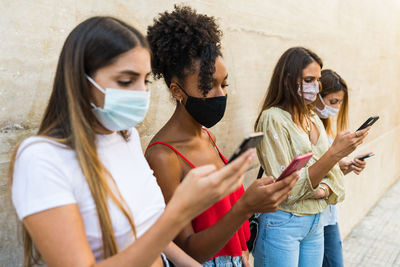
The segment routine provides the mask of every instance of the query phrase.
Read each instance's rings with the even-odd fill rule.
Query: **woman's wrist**
[[[171,225],[172,225],[180,229],[181,229],[190,222],[193,218],[194,217],[190,211],[190,209],[186,208],[178,202],[174,202],[172,198],[171,200],[166,207],[164,211],[163,216],[166,217],[166,220],[171,221]]]
[[[335,164],[339,162],[342,158],[339,154],[339,153],[336,152],[334,147],[331,146],[326,153],[325,153],[328,159],[334,162],[335,162]]]
[[[325,194],[324,198],[326,199],[329,198],[330,194],[331,196],[332,191],[330,187],[326,184],[324,183],[322,183],[318,186],[324,190]]]
[[[232,208],[232,210],[236,215],[237,216],[243,220],[246,220],[250,218],[254,213],[251,209],[250,205],[246,203],[245,199],[243,197],[239,199]]]
[[[327,199],[329,196],[329,191],[327,187],[328,186],[323,185],[325,184],[320,184],[319,187],[320,188],[324,191],[324,197],[321,198]]]

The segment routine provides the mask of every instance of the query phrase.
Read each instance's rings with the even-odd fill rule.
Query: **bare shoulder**
[[[166,145],[154,142],[153,141],[153,145],[146,149],[145,153],[145,157],[149,164],[151,168],[155,171],[158,169],[162,169],[168,167],[172,170],[179,166],[180,165],[178,156],[175,151]]]
[[[204,132],[208,139],[210,136],[215,143],[216,141],[216,136],[211,132],[213,131],[203,128],[204,130]],[[207,135],[209,134],[209,136]],[[208,134],[207,133],[208,131]]]
[[[160,144],[155,144],[147,149],[145,153],[145,157],[150,167],[153,171],[156,178],[157,182],[160,187],[164,197],[165,201],[168,202],[172,197],[175,190],[179,185],[181,181],[183,174],[183,170],[179,159],[177,154],[170,148],[164,145]]]
[[[39,247],[45,248],[40,251],[48,266],[58,265],[61,263],[66,266],[78,266],[80,265],[91,266],[95,263],[95,259],[88,243],[84,225],[80,213],[78,206],[75,204],[70,204],[45,210],[28,216],[23,219],[23,223],[29,230],[29,232],[35,244]]]

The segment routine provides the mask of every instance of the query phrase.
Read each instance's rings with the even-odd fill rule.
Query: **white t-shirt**
[[[23,142],[19,148],[15,164],[12,189],[12,199],[18,215],[21,220],[26,216],[49,209],[69,204],[76,204],[80,211],[85,227],[86,234],[95,257],[97,261],[103,259],[102,239],[95,205],[85,178],[82,173],[74,151],[61,144],[42,137],[30,137]],[[133,128],[128,143],[117,133],[97,136],[97,146],[99,158],[105,167],[112,175],[121,194],[131,211],[138,238],[151,227],[163,212],[165,207],[163,195],[149,166],[143,155],[137,130]],[[120,252],[135,241],[128,221],[119,209],[109,199],[109,209],[115,236]]]

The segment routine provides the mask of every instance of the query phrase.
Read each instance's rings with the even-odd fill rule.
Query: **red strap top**
[[[232,193],[213,205],[208,209],[194,219],[193,218],[192,224],[193,228],[196,233],[204,230],[213,225],[223,217],[243,194],[244,190],[242,185],[239,189]],[[241,256],[243,251],[247,250],[246,242],[250,237],[250,233],[249,224],[247,220],[235,233],[225,246],[216,254],[210,259],[220,256]],[[165,145],[171,149],[177,154],[192,167],[195,168],[195,166],[184,156],[177,150],[172,146],[166,143],[162,142],[156,142],[151,144],[146,148],[149,148],[157,144]],[[215,143],[210,134],[205,128],[202,129],[206,131],[224,163],[227,165],[228,161],[221,153]]]

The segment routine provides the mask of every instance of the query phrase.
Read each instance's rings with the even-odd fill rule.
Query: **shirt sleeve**
[[[74,196],[72,187],[64,170],[68,162],[63,162],[62,159],[53,144],[44,141],[31,144],[23,142],[18,150],[13,172],[12,193],[12,200],[18,216],[20,220],[29,215],[53,208],[65,205],[72,204],[77,202]]]
[[[328,173],[327,177],[322,180],[321,183],[328,185],[331,190],[331,194],[329,196],[327,200],[327,204],[332,205],[334,205],[338,203],[343,201],[345,196],[344,193],[344,188],[337,180],[339,179],[332,179],[333,175],[331,175]],[[338,177],[340,174],[338,173],[334,176]]]
[[[276,118],[272,115],[267,113],[262,115],[257,126],[257,131],[262,131],[264,134],[264,138],[257,147],[257,155],[267,175],[271,175],[276,179],[290,163],[293,159],[291,151],[293,151],[289,137],[289,132],[283,125],[281,119]],[[309,176],[308,167],[305,167],[300,170],[300,177],[296,184],[293,188],[289,197],[286,201],[287,204],[292,204],[297,201],[309,198],[315,194],[319,187],[313,188]]]
[[[330,205],[334,205],[338,203],[343,201],[345,197],[344,180],[344,176],[337,163],[326,175],[324,179],[320,182],[327,185],[328,185],[331,190],[331,193],[326,201]]]
[[[334,205],[344,200],[345,196],[344,179],[344,175],[340,169],[339,164],[335,164],[331,170],[327,173],[321,183],[328,185],[331,190],[331,193],[326,201],[330,205]],[[320,132],[321,138],[327,138],[329,147],[333,144],[333,138],[326,134],[324,126],[321,121],[317,115],[314,116],[314,122],[317,126]]]

